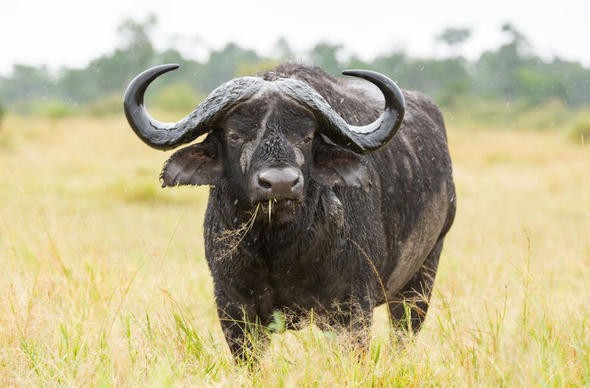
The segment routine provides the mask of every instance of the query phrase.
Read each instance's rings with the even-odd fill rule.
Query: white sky
[[[367,59],[400,48],[413,55],[433,55],[446,53],[443,45],[435,43],[434,37],[448,26],[471,28],[472,36],[462,52],[474,59],[484,50],[495,48],[507,38],[499,29],[504,22],[510,21],[530,40],[536,52],[548,58],[558,55],[566,59],[578,60],[590,67],[590,0],[535,1],[499,0],[481,2],[473,0],[404,1],[388,0],[377,1],[321,0],[275,1],[263,0],[242,1],[234,0],[101,0],[97,1],[67,0],[4,0],[0,12],[0,75],[8,75],[13,63],[44,64],[53,69],[84,66],[93,58],[112,51],[118,43],[117,27],[127,16],[143,21],[150,12],[158,17],[158,27],[153,36],[157,46],[161,48],[175,44],[186,56],[196,58],[208,48],[222,48],[229,40],[263,54],[268,53],[279,37],[285,37],[296,51],[303,52],[319,41],[343,44],[347,50]]]

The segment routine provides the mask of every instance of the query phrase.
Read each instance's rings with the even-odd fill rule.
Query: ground
[[[217,321],[211,282],[203,255],[202,225],[207,188],[159,189],[158,172],[168,154],[146,148],[121,119],[70,118],[59,120],[25,119],[8,115],[0,131],[0,290],[0,385],[140,386],[145,385],[349,385],[445,386],[590,385],[590,245],[590,150],[587,145],[575,144],[558,130],[544,131],[485,129],[447,122],[458,193],[458,216],[445,244],[430,309],[423,331],[403,347],[389,338],[385,309],[377,309],[370,351],[361,357],[349,351],[345,340],[312,328],[273,335],[270,349],[255,370],[234,366]]]

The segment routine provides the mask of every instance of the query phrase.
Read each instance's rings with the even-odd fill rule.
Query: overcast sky
[[[434,37],[448,26],[471,28],[472,36],[462,52],[474,59],[484,50],[495,48],[507,39],[499,30],[503,22],[511,22],[528,37],[536,52],[547,58],[557,55],[566,59],[578,60],[590,67],[590,0],[539,1],[499,0],[482,2],[471,0],[394,1],[300,0],[296,1],[176,0],[102,0],[98,1],[66,0],[4,0],[0,12],[0,75],[7,75],[14,63],[38,65],[44,64],[55,70],[61,67],[83,67],[93,58],[112,51],[118,43],[117,27],[126,17],[142,20],[150,13],[155,13],[159,22],[153,37],[159,48],[176,44],[186,56],[199,57],[207,47],[217,49],[232,41],[263,54],[270,53],[273,43],[284,36],[296,51],[306,51],[319,41],[343,44],[347,50],[366,59],[401,48],[412,55],[440,55],[445,53],[444,46],[435,43]]]

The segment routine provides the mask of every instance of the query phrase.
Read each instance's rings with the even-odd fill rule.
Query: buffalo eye
[[[313,140],[314,136],[313,134],[308,134],[310,135],[305,136],[303,140],[303,143],[307,144],[309,143]]]
[[[237,144],[238,143],[241,141],[241,136],[238,134],[234,132],[232,132],[228,134],[228,137],[231,143]]]

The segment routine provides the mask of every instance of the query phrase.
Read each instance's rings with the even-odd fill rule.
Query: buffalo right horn
[[[264,83],[260,78],[250,77],[238,78],[227,82],[216,89],[190,114],[176,123],[163,123],[151,118],[144,105],[144,94],[151,82],[164,73],[177,69],[180,65],[174,64],[167,64],[151,68],[136,76],[130,83],[125,93],[124,100],[124,110],[128,121],[131,127],[140,139],[153,148],[161,150],[167,150],[175,148],[182,144],[190,142],[199,136],[211,130],[216,119],[236,104],[251,97],[261,88]]]
[[[370,153],[382,147],[390,141],[401,126],[405,110],[405,103],[403,95],[399,87],[389,78],[379,73],[366,70],[349,70],[342,73],[365,79],[377,86],[383,94],[385,99],[385,110],[376,121],[364,126],[356,126],[348,124],[328,103],[325,99],[310,86],[303,82],[293,79],[280,79],[276,81],[279,89],[292,98],[308,107],[315,115],[320,124],[320,132],[336,144],[349,148],[358,153]]]
[[[372,83],[379,88],[383,95],[385,100],[385,106],[384,111],[376,121],[364,126],[358,126],[348,125],[348,137],[357,145],[361,152],[371,152],[383,146],[389,142],[397,132],[401,125],[405,111],[405,100],[401,90],[394,81],[382,74],[373,71],[363,70],[346,70],[341,74],[362,78]]]

